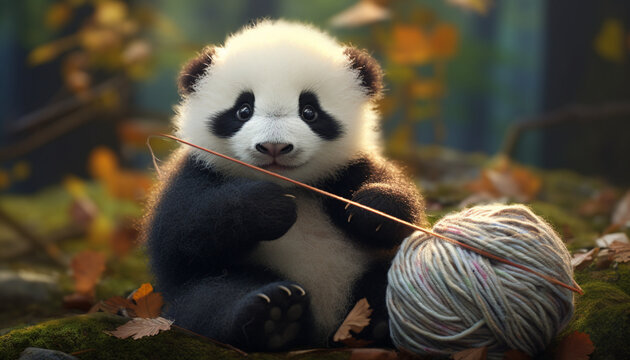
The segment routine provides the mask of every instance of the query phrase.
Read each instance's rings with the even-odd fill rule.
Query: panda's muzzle
[[[262,154],[269,155],[275,158],[281,155],[285,155],[293,151],[294,147],[292,144],[282,143],[270,143],[259,143],[255,145],[256,150]]]

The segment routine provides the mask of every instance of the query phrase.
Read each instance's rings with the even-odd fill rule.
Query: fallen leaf
[[[616,241],[610,245],[610,249],[614,251],[613,260],[614,260],[621,263],[630,261],[630,244],[618,242]]]
[[[110,246],[113,252],[119,257],[123,257],[127,255],[137,244],[139,233],[138,229],[129,221],[123,221],[117,225],[112,234],[110,238]]]
[[[372,309],[370,309],[369,304],[366,298],[362,298],[357,303],[349,313],[334,335],[333,340],[337,342],[348,339],[352,337],[351,331],[358,333],[362,331],[370,322],[370,317],[372,313]]]
[[[486,360],[488,351],[487,347],[482,347],[480,348],[475,348],[463,350],[456,353],[452,355],[454,360]]]
[[[614,242],[626,243],[626,244],[630,243],[630,241],[625,233],[621,232],[616,232],[618,233],[611,233],[603,236],[596,240],[596,242],[597,246],[602,247],[608,247]]]
[[[134,301],[138,301],[141,298],[153,292],[153,288],[151,284],[149,283],[144,283],[134,292],[132,297]]]
[[[85,250],[75,255],[72,260],[71,266],[75,283],[75,289],[77,293],[83,294],[89,296],[94,296],[94,288],[99,281],[102,274],[105,269],[105,256],[100,252],[89,250]]]
[[[173,321],[161,317],[149,319],[145,318],[135,318],[120,326],[113,331],[105,331],[106,334],[122,339],[125,339],[131,337],[135,340],[139,339],[143,337],[156,335],[161,331],[169,330]]]
[[[396,351],[374,348],[367,348],[363,349],[353,349],[351,352],[350,360],[396,360],[398,357]]]
[[[563,339],[558,346],[556,351],[555,360],[588,360],[590,355],[594,350],[595,348],[588,334],[576,331],[574,331]]]
[[[608,248],[604,248],[606,249],[601,249],[597,255],[595,261],[596,264],[596,268],[600,270],[603,269],[607,269],[611,265],[614,260],[614,251]]]
[[[105,300],[101,301],[92,307],[88,313],[96,312],[100,310],[107,313],[116,314],[122,309],[126,309],[130,310],[134,309],[136,305],[130,300],[120,296],[116,296]]]
[[[608,216],[612,211],[618,198],[618,191],[612,188],[605,188],[600,191],[598,191],[589,199],[582,203],[578,209],[578,213],[583,216],[592,217],[598,215],[604,215]]]
[[[163,299],[161,294],[152,292],[143,297],[139,298],[136,302],[137,304],[133,309],[135,312],[137,317],[144,318],[154,318],[158,317],[161,313],[161,309],[163,305]]]
[[[520,350],[516,350],[512,349],[505,352],[504,355],[503,360],[531,360],[532,358],[528,355]]]
[[[505,157],[499,157],[493,165],[483,170],[481,174],[480,178],[468,184],[468,188],[476,193],[488,193],[496,198],[507,197],[515,199],[521,202],[525,202],[533,200],[541,189],[542,183],[541,178],[526,168],[515,164]]]
[[[600,249],[598,248],[594,248],[587,252],[583,253],[573,254],[573,259],[572,257],[571,264],[574,270],[579,270],[585,268],[592,263],[598,253]]]
[[[615,208],[613,212],[612,219],[611,219],[613,224],[617,224],[621,226],[625,225],[630,223],[630,191],[628,191],[619,202]]]

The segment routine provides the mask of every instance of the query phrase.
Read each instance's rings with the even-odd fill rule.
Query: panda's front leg
[[[424,222],[423,211],[420,207],[417,193],[409,193],[406,188],[386,183],[371,183],[363,186],[353,193],[352,200],[354,201],[411,223]],[[349,205],[344,208],[347,224],[347,230],[354,234],[359,241],[380,248],[390,249],[400,244],[404,238],[410,235],[414,230],[407,226],[355,206]]]

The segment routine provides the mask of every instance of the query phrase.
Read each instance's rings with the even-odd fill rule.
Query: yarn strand
[[[507,264],[540,277],[552,283],[563,287],[579,294],[583,294],[583,291],[575,281],[573,281],[573,286],[569,285],[550,276],[541,273],[519,264],[513,262],[509,260],[445,236],[393,216],[378,210],[359,203],[303,183],[287,177],[228,156],[192,143],[174,136],[167,134],[158,134],[158,136],[164,137],[206,152],[227,160],[234,162],[252,169],[269,175],[307,189],[320,194],[357,207],[381,216],[404,225],[408,227],[456,245],[460,246],[483,256],[499,262]]]

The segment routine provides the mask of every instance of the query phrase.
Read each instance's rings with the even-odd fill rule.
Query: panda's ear
[[[350,68],[357,71],[361,86],[364,88],[367,95],[372,98],[379,98],[381,95],[383,87],[383,72],[377,61],[369,55],[366,51],[352,47],[346,47],[344,50],[344,54],[348,59]]]
[[[182,68],[179,74],[178,81],[178,85],[179,93],[183,96],[188,95],[194,91],[194,86],[205,72],[212,64],[215,53],[215,46],[206,46],[196,57],[188,61]]]

